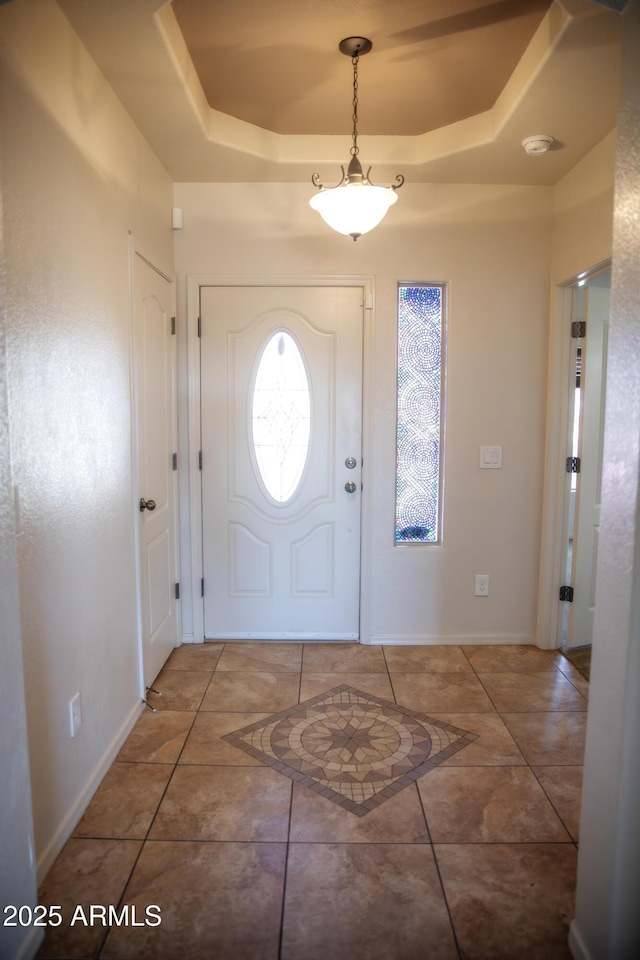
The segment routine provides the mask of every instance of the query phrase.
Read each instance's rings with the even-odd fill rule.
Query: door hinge
[[[581,465],[581,459],[578,457],[568,457],[566,461],[566,473],[580,473]]]
[[[202,452],[200,449],[198,458],[199,470],[202,470],[203,459],[202,456]]]
[[[574,321],[571,325],[571,338],[573,339],[584,338],[586,335],[586,321]]]
[[[180,586],[179,582],[175,582],[175,599],[178,600],[180,599]]]
[[[559,596],[560,601],[565,602],[573,602],[574,588],[569,585],[565,585],[560,587]]]
[[[198,317],[197,324],[197,333],[198,337],[201,337],[201,317]]]
[[[176,471],[178,467],[178,460],[177,453],[173,453],[172,456],[172,471]]]
[[[201,581],[201,597],[204,597],[204,578],[202,578]]]
[[[171,320],[171,334],[174,335],[176,334],[176,317],[172,315]]]

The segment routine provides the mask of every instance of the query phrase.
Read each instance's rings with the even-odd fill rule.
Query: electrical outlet
[[[81,694],[79,690],[68,703],[69,711],[70,735],[73,739],[75,737],[82,723],[82,715]]]
[[[480,574],[475,576],[475,596],[480,597],[485,597],[489,596],[489,575]]]

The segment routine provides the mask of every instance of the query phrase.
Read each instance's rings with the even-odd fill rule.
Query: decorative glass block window
[[[311,421],[311,397],[305,363],[297,343],[287,331],[279,330],[270,337],[264,347],[257,366],[251,403],[253,443],[258,471],[268,493],[276,502],[285,503],[293,497],[301,481],[309,452]]]
[[[399,284],[398,305],[398,355],[396,509],[395,543],[441,543],[441,507],[444,380],[443,349],[446,288],[444,284]]]

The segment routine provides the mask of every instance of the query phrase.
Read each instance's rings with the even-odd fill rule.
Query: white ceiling
[[[349,0],[233,0],[60,0],[59,4],[174,181],[306,181],[315,170],[327,184],[339,180],[339,165],[348,163],[351,131],[352,66],[338,50],[338,41],[353,34],[370,37],[375,46],[359,65],[359,146],[363,166],[373,165],[372,180],[383,183],[402,173],[408,181],[554,184],[616,125],[620,16],[585,0]],[[528,157],[520,146],[523,137],[547,133],[557,141],[549,154]]]

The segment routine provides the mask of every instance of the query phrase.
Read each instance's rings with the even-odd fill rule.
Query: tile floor
[[[61,905],[65,924],[48,930],[40,958],[121,958],[131,960],[537,960],[569,957],[566,941],[574,888],[588,684],[570,663],[556,653],[515,646],[411,647],[297,643],[212,643],[176,649],[154,684],[163,697],[149,696],[158,712],[144,711],[53,867],[40,892],[40,903]],[[424,716],[450,730],[459,729],[476,737],[359,815],[264,762],[257,751],[238,748],[228,738],[342,685]],[[90,904],[117,907],[109,928],[96,913],[94,925],[68,922],[79,904],[89,919]],[[338,770],[371,744],[362,737],[336,760]],[[145,912],[153,904],[160,908],[161,924],[154,926],[156,911]]]

